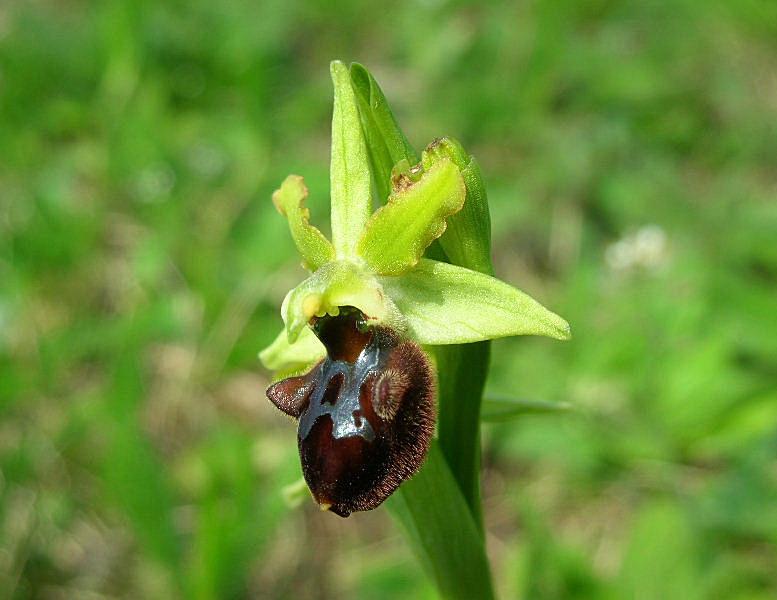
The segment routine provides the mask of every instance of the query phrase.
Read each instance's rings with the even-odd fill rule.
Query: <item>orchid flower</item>
[[[290,232],[309,276],[286,294],[280,311],[285,327],[259,356],[266,367],[282,374],[267,394],[277,407],[299,420],[299,445],[306,481],[320,505],[341,515],[376,507],[421,466],[434,430],[435,373],[422,348],[469,343],[515,335],[540,335],[563,340],[571,336],[567,322],[515,287],[491,275],[489,214],[476,163],[456,142],[446,137],[432,142],[414,165],[404,158],[394,163],[390,177],[376,181],[375,189],[386,194],[375,208],[372,164],[393,162],[391,155],[375,156],[386,147],[367,138],[372,130],[358,85],[366,72],[350,71],[343,63],[330,64],[334,91],[331,157],[331,240],[310,222],[309,210],[304,206],[308,191],[301,176],[289,175],[272,197],[276,210],[287,219]],[[448,259],[435,261],[429,254]]]

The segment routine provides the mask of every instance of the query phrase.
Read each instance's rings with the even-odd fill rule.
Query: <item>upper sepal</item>
[[[372,211],[371,188],[371,174],[368,153],[363,133],[355,94],[352,86],[348,68],[341,61],[333,61],[329,67],[334,88],[334,103],[332,125],[331,158],[330,169],[332,239],[338,258],[354,257],[356,243]]]
[[[367,69],[360,64],[354,63],[350,67],[350,77],[357,100],[362,126],[371,160],[376,187],[380,198],[387,198],[391,190],[391,173],[395,164],[403,159],[412,164],[418,163],[418,157],[401,130],[378,83]]]

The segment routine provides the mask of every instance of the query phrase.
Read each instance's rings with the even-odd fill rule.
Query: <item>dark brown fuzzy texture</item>
[[[313,389],[313,383],[309,377],[310,373],[307,375],[287,378],[272,385],[267,389],[267,396],[276,407],[287,415],[298,418],[308,401],[309,396]]]
[[[340,316],[321,319],[314,328],[328,349],[328,356],[306,375],[281,381],[268,388],[268,396],[279,409],[300,419],[298,441],[303,473],[312,493],[321,506],[343,517],[355,511],[369,510],[378,506],[421,466],[428,450],[436,419],[434,378],[428,359],[419,346],[412,341],[404,340],[388,328],[365,329],[362,314],[354,310],[344,310]]]

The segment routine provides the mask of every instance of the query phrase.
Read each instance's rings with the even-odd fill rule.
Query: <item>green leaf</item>
[[[282,330],[270,345],[259,353],[259,357],[265,368],[275,371],[287,371],[300,370],[321,360],[325,356],[326,351],[323,345],[309,328],[303,328],[295,343],[289,343],[286,331]]]
[[[302,257],[304,266],[309,270],[314,271],[327,262],[334,260],[335,256],[334,247],[318,229],[309,223],[309,210],[304,206],[304,202],[308,195],[308,190],[301,176],[289,175],[273,194],[272,199],[277,210],[287,218],[292,237],[298,250]]]
[[[437,444],[433,442],[425,463],[420,471],[387,500],[386,505],[406,531],[417,556],[435,582],[442,597],[449,600],[487,600],[493,596],[488,560],[480,533],[464,498]]]
[[[480,342],[472,344],[435,346],[429,348],[434,355],[438,376],[438,431],[440,447],[468,505],[478,528],[482,529],[482,512],[480,498],[480,402],[488,371],[490,355],[490,342]]]
[[[466,194],[464,182],[455,165],[449,159],[441,159],[434,164],[415,182],[405,175],[399,176],[387,204],[376,211],[369,221],[358,245],[358,253],[375,272],[388,275],[399,274],[417,264],[428,245],[445,231],[446,224],[445,219],[462,208]]]
[[[570,339],[569,325],[560,317],[545,308],[526,294],[504,282],[490,276],[442,262],[422,259],[416,268],[398,277],[383,277],[379,280],[407,321],[412,336],[422,344],[432,345],[465,343],[516,335],[542,335],[558,339]]]
[[[491,255],[491,224],[486,191],[479,166],[474,158],[466,153],[460,144],[451,138],[440,138],[428,146],[422,156],[422,164],[426,169],[442,157],[448,158],[454,162],[462,174],[466,187],[466,200],[462,209],[447,220],[448,227],[439,241],[451,263],[488,274],[493,274]]]
[[[346,258],[354,256],[356,244],[372,211],[371,188],[371,176],[368,156],[355,97],[347,67],[341,61],[334,61],[329,65],[334,88],[334,104],[332,126],[331,165],[330,169],[331,187],[331,222],[333,242],[338,258]]]
[[[339,312],[340,307],[353,306],[362,311],[372,325],[388,322],[397,327],[403,327],[403,321],[392,301],[387,297],[377,280],[368,272],[361,267],[348,261],[334,261],[326,264],[289,292],[283,302],[281,312],[286,328],[289,343],[294,344],[304,329],[313,317],[321,317],[327,314],[336,316]]]
[[[350,66],[350,77],[357,99],[362,126],[366,139],[378,192],[381,199],[387,198],[391,191],[391,175],[393,167],[404,158],[409,164],[417,164],[418,157],[399,127],[381,89],[375,79],[362,65],[355,63]]]
[[[483,400],[480,413],[480,419],[484,422],[500,422],[512,420],[530,414],[555,414],[569,412],[573,409],[571,404],[564,402],[553,402],[488,395]]]

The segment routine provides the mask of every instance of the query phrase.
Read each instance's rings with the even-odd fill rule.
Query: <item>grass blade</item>
[[[552,402],[537,400],[514,398],[503,396],[488,395],[484,398],[481,408],[480,417],[481,421],[490,423],[507,421],[531,414],[554,414],[570,412],[574,409],[571,404],[564,402]]]

